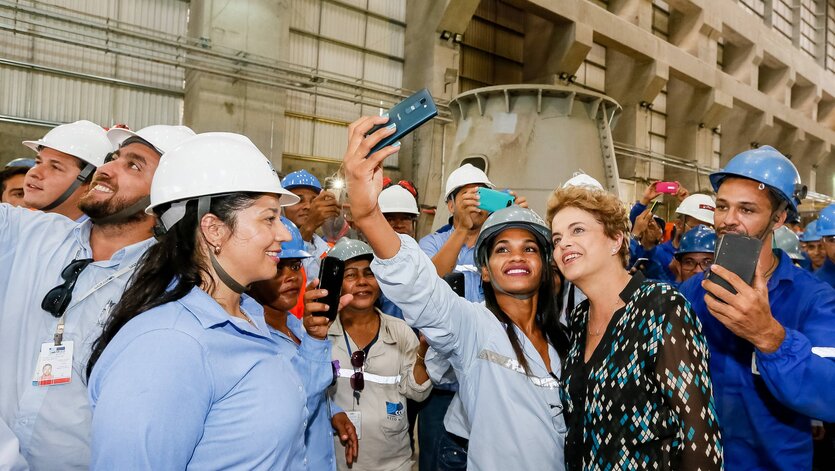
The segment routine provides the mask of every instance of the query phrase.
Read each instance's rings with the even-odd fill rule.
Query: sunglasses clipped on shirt
[[[60,318],[68,306],[72,299],[72,293],[78,278],[81,273],[89,264],[93,262],[93,259],[77,259],[69,263],[61,272],[61,276],[64,281],[62,284],[51,289],[45,296],[40,307],[56,318]]]
[[[364,388],[364,380],[363,371],[366,355],[364,350],[356,350],[351,355],[351,364],[355,371],[350,378],[350,385],[353,391],[353,395],[359,404],[360,393]]]

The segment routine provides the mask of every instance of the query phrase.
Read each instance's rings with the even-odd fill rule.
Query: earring
[[[618,247],[614,247],[611,252],[613,255],[617,253],[618,251]]]
[[[219,255],[220,251],[220,246],[213,246],[215,255]]]

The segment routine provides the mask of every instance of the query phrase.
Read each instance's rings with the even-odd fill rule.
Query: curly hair
[[[603,225],[604,234],[611,239],[615,239],[620,235],[624,236],[619,251],[622,264],[626,269],[629,258],[629,222],[627,210],[620,200],[607,192],[579,187],[571,186],[569,187],[556,189],[548,199],[546,213],[548,222],[552,223],[554,216],[562,209],[572,207],[582,210],[591,214]]]

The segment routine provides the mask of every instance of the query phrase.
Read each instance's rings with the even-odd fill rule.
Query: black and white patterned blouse
[[[564,371],[567,433],[565,447],[567,470],[642,470],[649,469],[722,470],[722,451],[708,367],[708,352],[699,321],[682,295],[668,284],[648,281],[638,272],[619,295],[626,305],[615,313],[587,364],[584,360],[589,301],[577,305],[569,320],[571,347]]]

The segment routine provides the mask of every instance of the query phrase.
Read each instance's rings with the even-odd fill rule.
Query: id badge
[[[41,347],[33,377],[32,384],[35,386],[46,386],[70,383],[72,375],[73,361],[73,341],[65,341],[60,345],[56,345],[52,342],[43,343]]]
[[[362,422],[361,411],[346,411],[347,416],[354,426],[356,430],[357,440],[361,439],[361,426]]]

